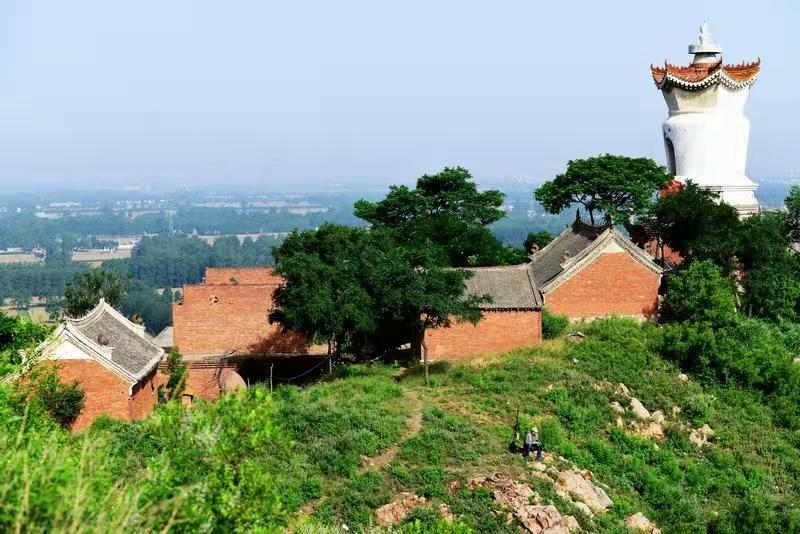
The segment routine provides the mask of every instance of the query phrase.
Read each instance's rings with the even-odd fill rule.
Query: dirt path
[[[398,444],[393,446],[380,455],[372,457],[364,457],[358,472],[361,474],[369,470],[379,470],[388,465],[396,456],[399,450],[400,445],[420,432],[422,425],[422,404],[416,392],[412,391],[407,391],[414,405],[414,410],[412,415],[407,422],[407,426],[405,434],[398,440]]]

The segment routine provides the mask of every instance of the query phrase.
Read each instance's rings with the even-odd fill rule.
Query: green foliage
[[[111,306],[117,307],[125,292],[124,281],[114,273],[94,269],[86,273],[77,276],[67,284],[64,294],[64,312],[71,317],[80,317],[96,306],[102,298]]]
[[[307,334],[312,339],[330,343],[337,353],[347,349],[356,352],[379,352],[420,338],[423,330],[447,326],[456,320],[477,322],[481,316],[477,304],[484,299],[464,295],[464,280],[471,274],[464,270],[446,269],[438,263],[436,246],[409,247],[398,242],[393,232],[381,228],[370,230],[330,225],[324,225],[315,231],[292,233],[274,253],[277,261],[276,270],[287,282],[276,290],[274,297],[277,307],[270,315],[270,320],[280,322],[284,327]]]
[[[790,188],[790,192],[785,200],[785,204],[787,211],[784,221],[785,228],[784,232],[788,237],[791,242],[795,243],[800,242],[800,187],[794,185]]]
[[[635,215],[641,214],[648,208],[655,193],[670,183],[671,177],[664,168],[647,158],[632,158],[606,154],[590,158],[569,161],[566,172],[540,186],[535,193],[535,198],[551,213],[558,213],[575,204],[581,204],[588,212],[592,223],[594,223],[594,211],[602,211],[610,221],[616,224],[626,223]]]
[[[20,365],[22,361],[22,350],[31,350],[45,339],[51,329],[47,326],[35,324],[27,320],[16,317],[12,317],[0,312],[0,376]]]
[[[166,368],[162,371],[168,375],[167,382],[159,389],[158,393],[160,402],[166,402],[170,400],[179,398],[185,388],[187,376],[187,369],[182,356],[177,348],[173,348],[166,358]]]
[[[172,305],[174,300],[173,291],[168,288],[159,294],[155,288],[137,280],[131,280],[127,285],[125,293],[119,304],[119,309],[125,316],[133,319],[143,324],[151,334],[157,335],[166,327],[172,324]]]
[[[797,321],[798,302],[800,298],[800,263],[795,253],[784,250],[781,254],[770,261],[761,262],[745,271],[743,285],[745,290],[742,305],[742,309],[749,315],[778,322],[783,321]]]
[[[59,424],[65,428],[70,428],[83,409],[85,399],[85,392],[80,386],[77,379],[67,384],[61,382],[58,375],[56,366],[47,362],[42,362],[31,370],[27,378],[29,382],[23,386],[26,394],[31,401],[37,403]]]
[[[689,181],[680,190],[659,197],[652,207],[641,216],[641,224],[662,243],[666,244],[674,251],[678,253],[688,262],[695,260],[710,260],[720,267],[726,275],[735,269],[733,260],[740,243],[740,227],[741,223],[735,208],[719,201],[718,195]]]
[[[435,175],[425,175],[419,178],[414,189],[403,186],[394,186],[382,201],[372,202],[363,199],[356,202],[354,212],[356,216],[368,222],[374,227],[392,230],[398,242],[411,247],[423,247],[433,244],[441,250],[442,260],[452,266],[493,265],[525,260],[524,255],[503,246],[492,234],[487,226],[501,219],[505,213],[500,209],[505,195],[495,190],[479,191],[470,173],[464,167],[446,168]]]
[[[663,319],[674,321],[710,321],[716,324],[730,319],[734,316],[736,309],[736,299],[735,290],[732,283],[724,277],[719,267],[707,260],[694,261],[687,267],[670,276],[668,280],[667,291],[661,307],[661,314]]]
[[[551,312],[546,308],[544,308],[541,313],[542,329],[542,337],[545,339],[554,339],[562,337],[566,332],[569,325],[569,318],[565,316],[556,314]]]
[[[542,249],[551,242],[554,238],[552,234],[545,230],[534,232],[530,232],[525,239],[523,246],[525,252],[530,253],[535,245],[538,249]]]

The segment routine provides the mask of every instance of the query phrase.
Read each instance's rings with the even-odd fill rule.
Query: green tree
[[[29,383],[25,386],[28,390],[28,398],[42,406],[62,427],[70,428],[84,407],[85,393],[76,380],[65,384],[60,381],[55,364],[51,362],[40,362],[31,372],[29,376]]]
[[[315,231],[293,232],[274,252],[277,272],[286,280],[274,293],[275,308],[269,315],[270,322],[277,322],[288,329],[305,334],[311,343],[327,343],[329,357],[334,354],[338,356],[356,336],[371,334],[376,328],[373,299],[362,282],[364,255],[369,253],[368,234],[366,229],[327,224]]]
[[[168,375],[167,381],[164,385],[159,387],[158,395],[160,402],[166,402],[170,400],[178,398],[183,392],[185,388],[187,376],[187,369],[182,356],[177,347],[175,346],[167,356],[166,361],[166,367],[162,372]]]
[[[370,223],[373,227],[394,230],[397,241],[406,245],[430,243],[441,248],[444,261],[453,266],[486,265],[505,263],[520,256],[506,249],[492,234],[487,226],[501,219],[506,214],[500,209],[505,195],[497,190],[479,191],[470,173],[464,167],[446,168],[435,175],[425,175],[419,178],[414,189],[404,186],[393,186],[383,200],[376,202],[361,199],[355,203],[354,212],[356,216]]]
[[[715,324],[724,322],[732,317],[736,310],[736,296],[734,287],[730,280],[724,277],[719,267],[710,261],[706,260],[699,260],[692,263],[669,278],[666,294],[661,307],[661,314],[664,319],[675,321],[709,321]]]
[[[604,211],[607,221],[617,224],[627,223],[635,215],[641,214],[648,208],[656,192],[668,185],[672,179],[668,172],[649,158],[635,158],[606,154],[601,156],[569,161],[566,172],[558,175],[552,180],[544,183],[535,192],[535,198],[548,212],[556,214],[575,204],[581,204],[589,214],[590,222],[594,224],[594,211]]]
[[[543,248],[553,240],[553,236],[549,232],[542,230],[543,231],[529,232],[524,242],[524,249],[525,253],[530,253],[535,244],[539,249]]]
[[[689,181],[680,190],[660,197],[640,219],[640,224],[663,245],[665,244],[678,253],[688,262],[695,260],[710,260],[719,266],[726,274],[731,272],[736,268],[734,258],[739,247],[740,229],[741,223],[735,208],[719,201],[718,195]]]
[[[781,255],[773,258],[768,262],[760,262],[745,271],[743,280],[744,292],[742,309],[746,311],[748,315],[779,322],[784,320],[789,321],[797,320],[797,310],[800,297],[800,267],[797,256],[793,253],[784,250]]]
[[[785,200],[785,204],[787,211],[785,221],[786,233],[793,244],[800,242],[800,187],[794,185],[790,188],[790,192]]]
[[[111,307],[117,307],[125,292],[125,286],[122,280],[117,274],[95,269],[84,274],[76,276],[66,287],[64,295],[64,309],[66,314],[72,317],[78,317],[84,314],[96,306],[100,299],[104,299]]]

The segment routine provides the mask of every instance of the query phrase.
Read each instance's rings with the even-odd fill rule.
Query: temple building
[[[756,82],[760,69],[760,61],[735,65],[724,65],[721,54],[722,48],[713,42],[707,23],[702,23],[699,42],[688,47],[693,59],[689,66],[678,66],[667,63],[662,67],[650,66],[653,80],[665,99],[669,112],[662,129],[669,170],[680,184],[690,180],[719,194],[723,201],[735,207],[742,216],[758,213],[759,207],[754,193],[758,186],[745,175],[750,125],[743,111],[750,88]]]
[[[143,326],[134,324],[101,299],[96,307],[80,318],[66,320],[39,348],[41,358],[55,361],[60,380],[67,383],[76,379],[85,392],[84,408],[72,426],[73,430],[83,429],[101,414],[125,420],[139,419],[151,414],[157,402],[157,389],[163,378],[156,372],[165,352],[149,340]]]

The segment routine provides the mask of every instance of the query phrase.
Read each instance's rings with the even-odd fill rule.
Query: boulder
[[[684,373],[679,373],[677,378],[678,378],[679,381],[683,383],[688,383],[690,380],[688,376]]]
[[[398,524],[404,520],[413,509],[427,504],[426,499],[409,492],[403,492],[392,502],[378,508],[375,512],[376,522],[383,528]]]
[[[619,402],[615,401],[614,401],[610,403],[610,405],[611,409],[615,412],[619,414],[624,414],[625,410]]]
[[[525,531],[534,534],[569,534],[570,531],[564,518],[555,507],[551,505],[545,506],[538,506],[529,506],[515,514],[520,520]]]
[[[690,441],[698,447],[702,447],[708,443],[710,437],[716,433],[705,423],[700,429],[696,429],[692,430],[689,437]]]
[[[580,501],[574,501],[573,504],[575,507],[583,513],[590,518],[594,516],[594,515],[591,509],[584,503]]]
[[[628,388],[623,383],[619,383],[616,390],[616,393],[626,398],[630,398],[630,392]]]
[[[560,472],[557,483],[556,489],[563,491],[581,501],[589,507],[593,513],[603,513],[614,503],[604,490],[590,481],[585,479],[581,474],[573,470],[566,470]]]
[[[624,521],[624,524],[631,530],[647,534],[661,534],[661,530],[644,516],[641,512],[629,515]]]
[[[499,473],[483,477],[470,478],[467,482],[467,486],[470,490],[474,490],[480,487],[488,489],[491,491],[493,499],[499,503],[513,510],[517,510],[529,505],[533,502],[538,503],[540,497],[529,485],[516,482],[506,475]]]
[[[635,417],[640,420],[644,421],[650,419],[650,413],[639,400],[635,398],[630,398],[630,408]]]
[[[651,413],[650,419],[655,422],[658,423],[662,423],[665,419],[665,417],[662,411],[655,411]]]
[[[570,533],[581,532],[582,529],[576,518],[573,516],[569,515],[563,517],[564,523],[569,531]]]
[[[638,435],[645,438],[653,438],[661,440],[665,437],[664,430],[661,423],[655,422],[651,422],[648,424],[636,424],[634,432]]]

